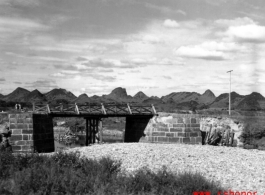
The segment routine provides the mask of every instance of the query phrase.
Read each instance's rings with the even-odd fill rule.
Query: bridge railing
[[[98,114],[107,115],[140,115],[151,115],[149,114],[155,115],[156,113],[155,107],[152,105],[139,105],[131,104],[133,105],[127,104],[102,104],[104,103],[98,104],[61,104],[57,105],[41,104],[33,103],[33,113],[46,114],[75,114],[80,115],[78,114],[83,114],[100,115]]]

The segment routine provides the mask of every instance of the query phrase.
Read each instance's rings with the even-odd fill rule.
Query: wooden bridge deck
[[[113,117],[121,117],[136,116],[151,117],[155,115],[157,115],[155,108],[153,105],[140,105],[132,104],[134,105],[126,104],[71,104],[61,104],[57,105],[41,104],[35,104],[34,102],[33,107],[33,113],[36,114],[47,114],[51,115],[55,117],[94,117],[98,118]]]

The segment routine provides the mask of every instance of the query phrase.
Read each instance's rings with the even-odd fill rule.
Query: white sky
[[[160,97],[172,92],[191,91],[201,93],[210,88],[216,95],[229,92],[229,76],[226,72],[232,69],[232,90],[243,95],[249,94],[254,91],[265,95],[265,54],[265,0],[259,0],[252,1],[244,0],[116,0],[0,0],[0,94],[7,94],[13,91],[16,87],[21,87],[31,90],[38,89],[42,92],[46,92],[54,88],[64,88],[71,91],[76,95],[86,92],[89,96],[107,94],[117,87],[123,87],[127,89],[128,94],[133,95],[141,90],[149,96],[155,95]]]

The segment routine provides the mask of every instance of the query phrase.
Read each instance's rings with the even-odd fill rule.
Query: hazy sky
[[[42,92],[46,92],[54,88],[64,88],[71,91],[76,95],[86,92],[89,96],[96,94],[100,95],[110,93],[115,87],[123,87],[127,89],[128,94],[133,95],[140,90],[150,96],[155,95],[159,96],[166,95],[172,92],[191,91],[202,93],[207,89],[211,89],[216,95],[229,92],[229,75],[227,71],[232,69],[232,90],[244,95],[256,91],[265,95],[265,1],[261,0],[121,0],[0,0],[0,93],[7,94],[13,91],[17,87],[21,87],[31,90],[38,89]]]

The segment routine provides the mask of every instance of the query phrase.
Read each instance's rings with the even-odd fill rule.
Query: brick
[[[166,137],[158,137],[158,142],[168,142],[168,138]]]
[[[27,145],[33,146],[33,142],[34,144],[33,140],[28,140],[30,141],[25,141]]]
[[[15,141],[15,145],[26,145],[26,141]]]
[[[177,118],[177,122],[180,123],[184,123],[183,118]]]
[[[156,129],[158,130],[156,131],[161,131],[168,132],[170,130],[168,128],[160,127]]]
[[[166,137],[174,137],[174,133],[166,133]]]
[[[11,123],[10,125],[10,129],[16,129],[17,127],[16,123]]]
[[[181,132],[180,132],[176,134],[178,135],[176,136],[181,137],[185,137],[185,133]]]
[[[178,142],[179,143],[180,142],[180,138],[172,137],[170,137],[169,140],[169,142]]]
[[[196,123],[196,118],[191,118],[191,123]]]
[[[22,134],[33,134],[33,130],[29,130],[23,129],[22,132]]]
[[[200,132],[201,131],[200,128],[192,128],[192,131],[195,132]]]
[[[22,135],[24,141],[25,140],[29,140],[29,135]]]
[[[190,138],[183,138],[183,143],[190,143]]]
[[[22,140],[22,135],[11,135],[10,140],[11,141],[15,141]]]
[[[183,124],[173,124],[173,127],[185,127],[185,124],[181,123]]]
[[[184,118],[184,122],[185,124],[189,124],[190,122],[190,118]]]
[[[18,129],[22,129],[27,128],[27,125],[23,123],[17,123],[17,127]]]
[[[202,137],[196,137],[196,142],[201,143],[202,143]]]
[[[191,137],[190,140],[191,143],[195,143],[196,142],[196,138],[195,137]]]
[[[158,124],[157,122],[158,127],[167,127],[167,124],[159,122]]]
[[[12,146],[12,150],[15,151],[19,151],[23,148],[20,146]]]
[[[12,129],[12,133],[13,135],[22,134],[22,130],[20,129]]]
[[[17,119],[15,118],[10,118],[9,121],[11,123],[17,123]]]
[[[22,146],[22,150],[27,150],[28,151],[32,150],[32,147],[30,146]]]
[[[17,123],[24,123],[24,119],[22,118],[18,118],[17,121]]]
[[[192,123],[191,125],[190,123],[191,127],[198,127],[199,129],[200,125],[201,124],[196,123]]]
[[[17,118],[16,114],[9,114],[9,118]]]
[[[182,132],[183,130],[183,128],[170,128],[170,132]]]
[[[165,132],[154,132],[153,131],[152,136],[165,136]]]
[[[198,133],[196,133],[192,132],[191,134],[190,132],[190,137],[198,137]]]
[[[26,123],[32,123],[33,122],[32,118],[26,118]]]
[[[191,129],[186,127],[185,129],[184,127],[184,132],[191,132]]]

